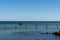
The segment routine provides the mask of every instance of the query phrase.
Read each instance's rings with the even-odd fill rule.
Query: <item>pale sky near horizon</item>
[[[60,0],[0,0],[0,21],[60,21]]]

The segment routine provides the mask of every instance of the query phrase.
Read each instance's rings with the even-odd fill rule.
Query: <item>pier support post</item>
[[[35,27],[36,29],[37,32],[37,23]]]
[[[48,29],[48,25],[46,23],[46,29]]]
[[[22,23],[19,23],[21,31],[22,33]]]
[[[27,29],[27,25],[25,25],[25,29]]]

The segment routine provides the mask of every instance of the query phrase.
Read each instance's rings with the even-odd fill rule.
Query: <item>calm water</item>
[[[31,23],[26,23],[25,22],[22,26],[18,26],[17,25],[17,29],[13,29],[16,28],[16,26],[11,26],[13,25],[7,26],[9,25],[5,26],[7,25],[3,26],[5,25],[0,25],[0,29],[1,27],[0,32],[0,40],[60,40],[60,36],[56,36],[52,34],[40,34],[42,33],[49,32],[49,33],[57,31],[59,31],[60,29],[60,23],[56,23],[55,25],[55,23],[37,23],[38,24],[37,26],[37,30],[36,28],[36,24],[35,26],[36,23],[32,23],[31,22],[32,25],[29,25],[28,24],[29,24]],[[46,28],[46,24],[50,25],[47,27],[49,28]],[[58,30],[56,25],[57,24],[59,24],[58,26]],[[26,27],[26,24],[27,24],[27,29]],[[8,22],[7,23],[8,25]],[[1,24],[1,23],[0,22],[0,24]],[[2,24],[3,24],[3,23],[2,22]],[[13,24],[14,24],[14,23],[13,22]],[[10,28],[10,29],[9,30],[9,28]],[[20,29],[19,30],[19,28],[20,28]]]
[[[27,31],[25,32],[21,32],[18,30],[0,30],[0,40],[60,40],[60,36],[56,36],[52,34],[41,34],[41,32],[36,31],[32,31],[28,32]]]

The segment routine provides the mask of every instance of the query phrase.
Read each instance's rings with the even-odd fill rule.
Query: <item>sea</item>
[[[49,28],[45,28],[46,24],[43,28],[43,26],[39,27],[41,29],[35,29],[27,30],[23,29],[25,30],[21,29],[23,30],[19,29],[15,29],[17,28],[13,29],[0,29],[0,40],[60,40],[60,36],[58,36],[50,33],[57,31],[59,31],[60,29],[59,27],[57,30],[56,25],[54,23],[55,26],[53,26],[53,25],[48,27]],[[32,28],[33,26],[30,25],[29,27]],[[49,34],[46,34],[47,31]],[[9,26],[8,26],[9,28],[11,27]],[[44,24],[45,24],[45,23],[44,22]],[[38,26],[39,26],[39,25],[38,24]],[[22,25],[22,27],[23,27],[23,26]],[[30,27],[30,26],[31,26],[32,27]]]

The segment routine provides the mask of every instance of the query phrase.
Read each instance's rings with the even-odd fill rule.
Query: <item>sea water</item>
[[[51,33],[51,32],[59,31],[60,30],[60,22],[58,27],[58,30],[56,24],[53,23],[50,23],[50,24],[48,23],[47,24],[49,24],[48,28],[46,28],[46,25],[45,25],[46,23],[38,23],[38,25],[37,25],[37,29],[35,28],[35,25],[32,23],[33,25],[28,25],[29,23],[27,24],[26,22],[25,24],[27,24],[27,28],[25,28],[26,27],[25,25],[22,25],[22,26],[16,26],[17,28],[13,27],[10,25],[10,26],[7,26],[7,28],[4,28],[4,26],[0,26],[0,28],[4,28],[4,29],[0,29],[0,40],[60,40],[60,36],[57,36],[52,34],[41,34],[42,33],[48,32]],[[40,24],[43,24],[43,25],[40,25]],[[23,28],[21,29],[21,27]],[[31,24],[31,23],[30,24]],[[58,23],[57,23],[58,24]],[[50,24],[51,24],[51,25]]]
[[[23,32],[19,32],[19,30],[1,30],[0,33],[0,40],[60,40],[60,36],[56,36],[52,34],[42,34],[39,32],[35,31]]]

